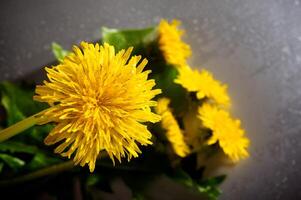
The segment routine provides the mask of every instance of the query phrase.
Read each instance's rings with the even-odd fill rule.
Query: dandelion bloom
[[[243,158],[245,158],[249,155],[246,149],[249,145],[249,140],[244,135],[244,130],[240,128],[240,121],[236,119],[232,119],[229,114],[229,113],[214,106],[207,103],[205,103],[198,110],[199,114],[199,118],[201,119],[204,126],[212,130],[212,135],[207,143],[210,145],[218,142],[220,146],[223,150],[233,161],[237,161]]]
[[[192,150],[200,149],[202,146],[204,142],[202,141],[204,140],[202,136],[203,136],[204,133],[200,126],[200,121],[197,116],[198,116],[198,111],[197,106],[191,105],[190,106],[191,108],[185,112],[182,119],[185,135],[185,140],[190,146]]]
[[[147,63],[147,59],[141,60],[141,56],[134,56],[129,58],[133,48],[122,50],[115,54],[115,48],[107,44],[101,45],[82,42],[81,48],[74,46],[73,52],[66,56],[61,64],[50,68],[46,68],[49,81],[44,81],[44,85],[37,86],[35,100],[48,103],[50,106],[43,114],[41,123],[55,122],[56,126],[45,139],[45,143],[48,145],[59,143],[55,152],[69,158],[73,156],[74,163],[83,166],[87,163],[91,172],[94,171],[96,159],[101,151],[106,151],[113,162],[115,158],[120,162],[122,157],[127,157],[129,161],[133,157],[137,157],[140,152],[138,144],[145,145],[151,144],[151,134],[142,122],[156,122],[160,120],[160,116],[152,113],[150,107],[156,106],[156,102],[151,99],[162,91],[158,89],[152,90],[155,85],[155,80],[148,80],[148,75],[151,71],[142,71]]]
[[[177,66],[181,66],[185,64],[186,63],[186,59],[191,55],[191,49],[189,45],[184,42],[183,42],[181,38],[184,33],[184,30],[179,29],[180,22],[176,20],[174,20],[170,23],[167,21],[163,19],[160,23],[158,27],[159,36],[158,40],[160,50],[161,50],[166,61],[171,64]]]
[[[162,98],[158,100],[158,104],[156,108],[157,113],[161,115],[162,119],[161,124],[162,122],[162,127],[167,131],[166,135],[168,140],[171,144],[175,153],[179,156],[181,157],[185,157],[189,152],[189,148],[185,143],[183,134],[177,122],[168,106],[170,102],[170,100],[166,98]]]
[[[222,84],[217,80],[214,79],[211,73],[203,69],[200,73],[198,70],[194,70],[192,69],[188,66],[184,66],[179,68],[178,67],[179,73],[179,74],[175,81],[175,83],[179,84],[190,92],[197,92],[197,97],[198,99],[202,99],[206,97],[211,99],[215,101],[217,104],[222,105],[229,107],[230,105],[230,99],[227,92],[227,85],[223,84]]]

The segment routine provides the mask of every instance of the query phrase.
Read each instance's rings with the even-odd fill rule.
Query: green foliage
[[[2,162],[0,162],[0,175],[3,169],[4,163]]]
[[[199,191],[200,192],[206,194],[207,196],[210,200],[214,200],[218,198],[220,196],[221,192],[221,190],[217,187],[225,180],[226,176],[227,175],[222,175],[220,176],[219,176],[203,180],[198,183],[197,188]]]
[[[1,152],[18,153],[22,153],[35,154],[38,150],[38,148],[36,146],[30,145],[25,144],[19,141],[14,141],[8,140],[10,141],[7,141],[0,143],[0,150]]]
[[[134,193],[133,196],[132,200],[145,200],[146,199],[142,194],[138,193]]]
[[[111,187],[110,180],[114,178],[113,177],[112,175],[109,175],[103,172],[101,173],[94,172],[93,174],[88,174],[85,181],[86,186],[88,189],[91,188],[96,188],[103,191],[107,192],[112,193],[113,191]]]
[[[16,171],[21,168],[21,167],[25,165],[25,162],[22,160],[16,157],[14,157],[10,155],[2,153],[0,153],[0,159],[2,160],[10,167],[14,170]]]
[[[133,53],[135,54],[139,53],[140,54],[144,54],[144,53],[140,51],[144,51],[147,46],[153,41],[156,36],[156,29],[153,27],[148,28],[144,29],[126,30],[111,29],[104,27],[102,27],[102,37],[103,35],[102,41],[114,46],[117,51],[121,50],[122,49],[126,49],[130,47],[134,47]]]
[[[66,50],[64,50],[62,46],[57,43],[53,42],[52,45],[52,51],[56,59],[60,62],[62,62],[65,56],[69,54],[70,52]]]
[[[27,164],[27,168],[31,170],[34,170],[49,166],[55,164],[60,163],[62,160],[56,157],[51,156],[46,154],[47,153],[41,152],[37,152],[34,156],[32,160]]]
[[[164,70],[160,73],[154,75],[153,77],[156,81],[156,88],[160,88],[162,91],[162,96],[167,97],[171,100],[171,106],[176,115],[179,115],[187,110],[188,103],[187,94],[186,90],[182,87],[174,82],[174,81],[178,74],[178,72],[174,67],[170,66],[164,66],[163,68]]]
[[[1,97],[1,101],[7,113],[7,117],[8,121],[10,121],[14,123],[18,121],[16,121],[11,120],[17,118],[15,113],[19,113],[18,115],[24,117],[22,118],[17,120],[19,121],[20,120],[35,113],[40,111],[45,108],[46,108],[46,105],[35,101],[33,101],[34,91],[32,88],[22,88],[15,84],[14,84],[7,82],[2,82],[1,84],[0,82]]]
[[[177,182],[178,182],[186,186],[187,187],[197,191],[204,195],[209,199],[212,200],[216,200],[219,196],[221,193],[220,189],[217,187],[225,180],[226,176],[226,175],[217,176],[215,177],[202,180],[198,180],[194,179],[187,173],[181,169],[179,169],[173,173],[168,176]]]
[[[8,82],[3,82],[0,84],[1,98],[1,103],[4,107],[6,111],[7,117],[7,121],[8,125],[11,125],[29,116],[38,112],[46,107],[46,105],[33,101],[34,90],[30,89],[22,89],[18,87],[18,86]]]
[[[44,136],[49,133],[53,126],[49,124],[47,125],[33,127],[14,137],[7,141],[0,143],[0,158],[3,162],[1,166],[6,165],[15,172],[30,170],[31,171],[57,163],[62,161],[53,154],[49,152],[43,144]],[[0,84],[1,96],[1,103],[5,110],[6,116],[5,124],[9,126],[34,114],[39,112],[47,107],[47,105],[33,100],[34,91],[32,87],[24,87],[22,88],[15,84],[4,82]]]
[[[100,182],[103,178],[104,177],[98,174],[92,174],[94,175],[90,175],[87,177],[86,184],[87,186],[91,186],[95,185]]]
[[[169,176],[171,178],[177,182],[178,182],[188,187],[192,187],[194,186],[194,182],[191,177],[190,177],[188,173],[187,173],[181,169],[177,170],[176,172]]]
[[[43,142],[44,139],[47,134],[52,130],[54,126],[51,124],[44,124],[46,125],[31,127],[33,128],[29,129],[30,133],[29,133],[32,139],[33,139],[40,142],[40,143]]]

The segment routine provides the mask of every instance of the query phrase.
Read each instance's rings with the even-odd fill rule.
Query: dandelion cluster
[[[183,119],[186,123],[191,125],[186,126],[186,130],[180,131],[175,124],[177,124],[176,119],[169,117],[163,117],[162,113],[158,112],[163,118],[162,126],[168,129],[167,136],[174,147],[179,143],[183,144],[183,137],[187,144],[186,145],[191,148],[195,148],[196,146],[209,145],[218,143],[226,155],[227,155],[234,161],[248,157],[247,147],[249,146],[249,141],[244,135],[244,130],[240,128],[240,120],[232,119],[228,111],[231,103],[227,90],[227,86],[214,78],[210,72],[204,69],[200,71],[196,69],[192,69],[187,63],[187,59],[191,53],[191,51],[188,44],[186,44],[180,39],[184,31],[176,29],[179,22],[173,21],[169,24],[166,20],[162,20],[159,26],[159,46],[165,58],[166,62],[174,65],[178,71],[178,75],[174,82],[185,88],[188,93],[195,93],[198,106],[198,114],[193,114],[186,110],[186,116],[189,116],[189,123],[185,118]],[[198,130],[204,128],[208,129],[212,131],[212,134],[208,140],[204,143],[202,139],[199,139],[201,131]],[[172,130],[177,130],[177,134],[182,134],[182,137],[175,137],[174,134],[171,134]],[[199,128],[193,128],[195,123],[191,124],[192,122],[196,122],[198,119]],[[174,148],[177,155],[178,153],[178,149]]]

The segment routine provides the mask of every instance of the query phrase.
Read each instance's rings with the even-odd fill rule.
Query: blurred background
[[[163,18],[171,19],[175,18],[181,20],[186,31],[186,41],[192,46],[193,56],[189,61],[192,66],[199,68],[205,67],[214,73],[216,78],[229,85],[229,91],[233,101],[233,111],[235,116],[241,119],[251,141],[250,158],[241,162],[233,169],[226,169],[228,177],[222,186],[223,194],[220,199],[242,199],[246,200],[263,199],[301,199],[301,173],[300,169],[301,155],[301,24],[301,2],[297,0],[226,0],[222,1],[214,0],[119,0],[88,0],[84,1],[76,0],[63,0],[59,1],[49,0],[1,0],[0,5],[0,80],[17,80],[29,78],[34,74],[41,73],[42,67],[55,60],[51,50],[51,43],[55,41],[67,49],[83,40],[90,41],[96,41],[101,38],[100,27],[105,26],[113,28],[136,28],[156,25]],[[196,196],[180,187],[165,180],[160,180],[152,186],[154,199],[181,199]],[[127,199],[127,193],[119,183],[118,189],[123,199]]]

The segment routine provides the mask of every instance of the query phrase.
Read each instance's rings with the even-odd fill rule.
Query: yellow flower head
[[[179,68],[178,67],[179,73],[179,74],[175,82],[179,84],[190,92],[197,92],[197,99],[201,99],[205,97],[209,98],[213,100],[218,104],[226,106],[226,107],[230,106],[230,99],[227,93],[227,86],[214,79],[211,73],[204,69],[200,72],[197,70],[193,70],[188,66],[184,66]]]
[[[168,106],[170,102],[170,100],[166,98],[162,98],[158,100],[158,104],[156,108],[157,113],[161,115],[162,119],[161,123],[162,123],[163,128],[167,131],[167,138],[172,145],[174,151],[177,155],[181,157],[185,157],[189,152],[189,148],[185,143],[183,134],[177,122]]]
[[[184,42],[183,42],[181,38],[184,33],[184,30],[179,29],[180,22],[176,20],[174,20],[170,23],[167,21],[163,19],[160,23],[158,27],[159,37],[159,47],[162,52],[164,57],[167,62],[173,65],[177,66],[181,66],[185,64],[186,64],[186,60],[191,54],[191,49],[189,45]]]
[[[121,157],[127,157],[129,161],[133,157],[137,157],[140,152],[137,142],[143,145],[151,144],[151,134],[147,129],[143,122],[157,122],[161,117],[151,112],[150,106],[156,106],[156,102],[151,99],[162,91],[152,89],[155,85],[154,80],[148,80],[148,75],[151,71],[142,71],[147,63],[147,59],[141,60],[140,56],[129,57],[133,48],[119,51],[116,55],[114,47],[107,44],[101,46],[98,44],[95,45],[82,42],[81,48],[74,46],[73,52],[66,57],[61,64],[50,68],[46,68],[49,81],[44,81],[44,85],[37,86],[35,100],[48,103],[51,107],[44,112],[42,123],[53,122],[57,124],[45,139],[45,143],[48,145],[60,143],[54,152],[70,158],[74,153],[74,163],[83,166],[87,163],[91,172],[94,171],[96,159],[101,151],[106,151],[114,163],[114,157],[121,161]]]
[[[208,142],[209,145],[214,143],[219,142],[220,147],[222,148],[226,155],[227,155],[234,161],[238,161],[239,159],[248,157],[247,147],[249,146],[249,140],[244,135],[244,130],[240,128],[240,121],[236,119],[232,119],[229,114],[229,113],[207,103],[206,103],[200,107],[198,111],[199,111],[199,117],[202,121],[204,126],[212,130],[212,135]]]
[[[192,148],[193,149],[199,149],[202,145],[203,141],[204,140],[200,137],[202,133],[202,129],[200,127],[200,121],[197,116],[198,114],[198,110],[196,106],[189,105],[192,107],[188,110],[187,109],[183,117],[183,123],[185,135],[185,140]]]

